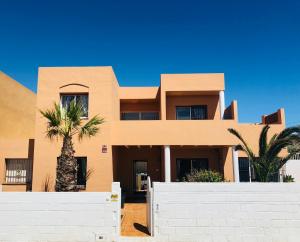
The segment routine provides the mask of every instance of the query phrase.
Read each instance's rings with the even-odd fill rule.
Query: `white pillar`
[[[171,182],[171,175],[170,162],[171,164],[170,157],[170,147],[169,145],[165,145],[164,148],[164,154],[165,170],[165,182]]]
[[[219,93],[219,97],[220,111],[220,116],[222,120],[224,118],[225,106],[225,98],[224,91],[220,91]]]
[[[234,180],[237,184],[238,183],[240,182],[239,171],[239,164],[238,155],[238,151],[236,151],[234,145],[232,148],[232,154],[234,175]]]

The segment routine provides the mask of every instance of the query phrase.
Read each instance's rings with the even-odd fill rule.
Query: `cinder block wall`
[[[286,242],[299,241],[300,229],[300,184],[268,183],[270,184],[254,183],[237,184],[229,183],[216,184],[196,183],[154,183],[153,187],[154,235],[157,241],[170,241],[174,242],[181,241],[207,241],[212,242],[216,241],[220,242],[224,241],[228,242],[253,241],[270,241]]]
[[[87,242],[102,241],[118,241],[120,227],[120,190],[116,191],[117,196],[111,197],[112,193],[108,192],[96,192],[92,193],[88,192],[76,193],[34,193],[0,193],[0,241],[19,242],[43,241],[52,242],[66,242],[83,241]]]

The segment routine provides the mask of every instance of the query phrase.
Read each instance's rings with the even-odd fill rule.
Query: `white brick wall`
[[[70,241],[74,242],[79,241],[118,241],[120,218],[119,220],[120,210],[120,202],[111,201],[111,192],[98,192],[92,193],[88,192],[72,193],[34,193],[2,192],[0,195],[0,241],[20,241],[32,242],[43,241],[52,242],[57,241],[66,242]],[[114,187],[114,193],[118,194],[120,199],[120,190]]]
[[[153,183],[154,234],[156,241],[185,242],[192,241],[225,242],[278,242],[300,242],[300,184],[296,184],[270,183],[266,184],[258,183],[242,183],[238,184],[230,183],[216,183],[212,184],[204,183]]]

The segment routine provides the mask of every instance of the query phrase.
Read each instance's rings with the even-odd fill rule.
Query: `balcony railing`
[[[121,115],[121,120],[158,120],[159,118],[159,113],[157,112],[122,112]]]

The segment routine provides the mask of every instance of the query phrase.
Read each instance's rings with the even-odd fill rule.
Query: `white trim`
[[[225,105],[225,96],[224,91],[220,91],[219,93],[219,97],[220,111],[220,118],[223,119],[224,119]]]
[[[171,164],[170,157],[170,147],[169,145],[165,145],[164,148],[164,153],[165,169],[165,182],[171,182],[171,175],[170,162]]]
[[[234,179],[235,183],[239,183],[240,182],[239,171],[239,165],[238,154],[238,150],[237,152],[234,146],[232,148],[232,159],[233,163]]]

